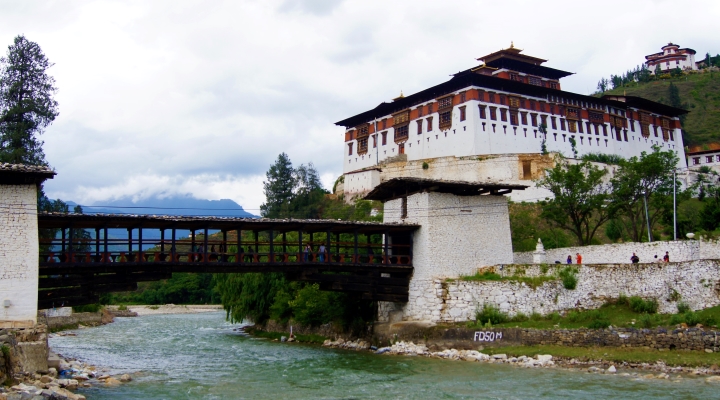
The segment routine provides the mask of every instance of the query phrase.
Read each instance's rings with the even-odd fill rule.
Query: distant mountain
[[[229,199],[215,200],[205,200],[188,197],[169,197],[167,198],[150,198],[135,202],[128,198],[122,198],[117,200],[100,202],[93,205],[82,205],[84,213],[132,214],[163,215],[206,216],[229,217],[257,218],[257,216],[247,212],[238,204],[234,201]],[[73,202],[67,202],[71,209],[77,204]]]

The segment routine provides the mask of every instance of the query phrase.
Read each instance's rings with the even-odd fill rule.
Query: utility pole
[[[674,169],[673,172],[673,225],[674,241],[677,241],[677,220],[676,216],[677,212],[676,199],[676,169]]]
[[[652,240],[650,225],[649,220],[649,215],[647,201],[647,192],[643,192],[644,194],[643,198],[645,207],[646,218],[648,234],[648,242],[651,242]]]

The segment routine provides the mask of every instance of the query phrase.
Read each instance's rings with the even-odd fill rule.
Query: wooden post
[[[171,231],[171,261],[175,262],[178,261],[176,253],[177,253],[176,244],[176,228],[173,227]]]
[[[164,253],[165,249],[165,230],[166,229],[162,228],[160,234],[161,232],[161,239],[160,250],[161,254]]]
[[[96,239],[95,260],[97,262],[101,261],[100,260],[100,228],[95,228]]]
[[[104,252],[106,259],[105,257],[104,261],[108,261],[110,256],[108,253],[108,237],[107,232],[108,234],[108,229],[106,226],[103,228],[104,234],[103,232],[104,240]]]
[[[227,231],[223,229],[222,234],[223,232],[223,238],[222,247],[219,252],[220,253],[220,257],[219,261],[225,262],[229,261],[228,254],[227,256],[228,251],[227,242]]]
[[[66,248],[66,235],[65,228],[61,228],[61,251],[62,257],[65,257],[65,260],[61,260],[61,262],[66,262],[68,261],[67,257]]]
[[[138,258],[140,259],[135,261],[138,262],[142,262],[144,261],[142,247],[142,233],[143,229],[141,228],[139,228],[138,245]]]
[[[207,263],[209,258],[208,253],[208,228],[206,227],[203,232],[204,232],[203,247],[203,260],[206,264]]]
[[[128,261],[131,256],[132,252],[132,228],[127,228],[128,234],[128,259],[127,259]]]
[[[388,241],[389,243],[389,230],[386,230],[384,236],[384,249],[383,262],[384,264],[388,264],[390,263],[389,250]]]
[[[297,262],[305,262],[304,255],[305,255],[303,245],[303,238],[302,231],[300,228],[298,231],[298,256]]]
[[[326,249],[327,257],[326,262],[330,262],[330,258],[331,238],[331,233],[329,229],[326,233]]]
[[[268,262],[274,262],[274,245],[273,247],[274,239],[274,232],[271,228],[269,231],[269,258]]]
[[[190,254],[188,257],[188,261],[195,261],[195,229],[191,230],[191,245]]]
[[[357,228],[354,232],[354,256],[353,260],[354,263],[358,263],[359,262],[358,257],[358,233]]]
[[[339,260],[341,259],[340,254],[340,238],[341,236],[339,232],[335,234],[336,248],[336,254]]]
[[[236,229],[237,235],[237,239],[236,237],[237,245],[237,252],[236,261],[239,262],[243,262],[244,252],[241,252],[242,240],[242,233],[241,229]]]
[[[72,225],[68,230],[69,239],[69,243],[68,260],[70,262],[74,261],[73,252],[73,232]]]

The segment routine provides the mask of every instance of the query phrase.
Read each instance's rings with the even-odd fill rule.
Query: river
[[[76,358],[97,366],[109,368],[112,374],[133,373],[133,381],[118,387],[97,386],[79,391],[91,399],[337,399],[443,399],[485,398],[494,399],[567,398],[581,399],[610,398],[703,399],[720,398],[720,386],[689,377],[680,382],[595,374],[557,369],[528,369],[498,364],[473,363],[404,356],[375,355],[371,353],[329,349],[314,345],[280,343],[246,336],[233,330],[241,325],[227,323],[222,312],[198,314],[158,315],[133,318],[116,318],[116,322],[101,327],[77,330],[77,336],[56,336],[50,339],[51,349],[65,356]]]

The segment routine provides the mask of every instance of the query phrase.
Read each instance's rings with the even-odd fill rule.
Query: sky
[[[0,0],[0,55],[19,33],[39,44],[54,66],[47,72],[55,78],[60,114],[42,136],[46,158],[59,175],[44,185],[48,196],[92,206],[123,197],[138,201],[150,197],[191,196],[201,199],[232,199],[254,214],[264,200],[262,185],[267,170],[281,152],[287,153],[295,166],[313,162],[328,190],[342,173],[344,129],[333,123],[367,110],[402,93],[408,95],[450,79],[450,74],[476,66],[477,57],[514,45],[526,54],[550,60],[543,65],[576,73],[562,81],[563,89],[584,94],[594,93],[599,79],[633,68],[669,41],[696,50],[698,61],[707,53],[720,54],[718,28],[720,1],[637,1],[486,1],[482,0],[410,1],[251,0],[219,1],[153,0],[131,1],[20,1]]]

